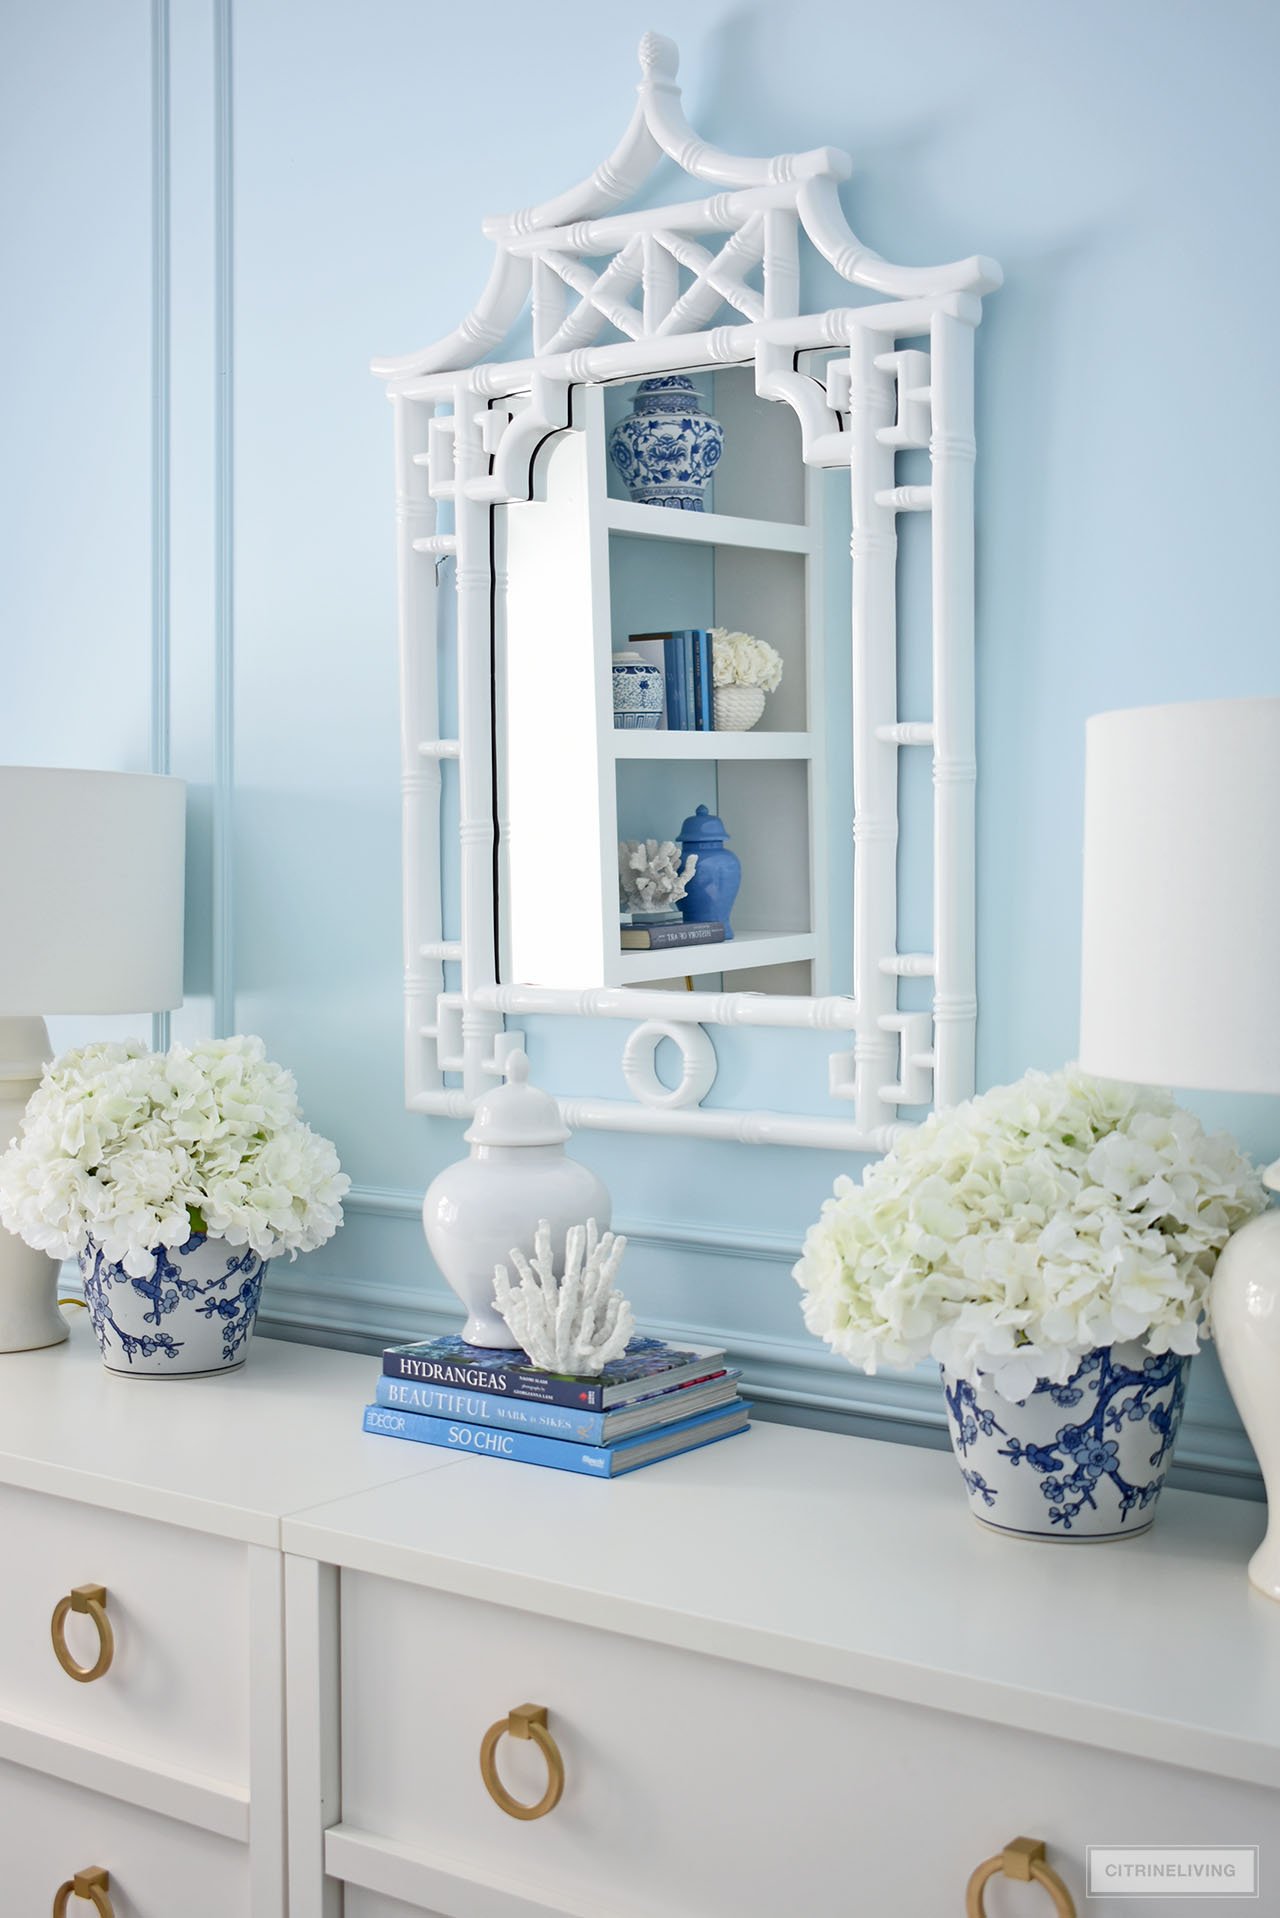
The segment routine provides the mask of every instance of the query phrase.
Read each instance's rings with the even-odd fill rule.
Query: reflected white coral
[[[556,1278],[549,1221],[538,1222],[532,1263],[515,1247],[509,1255],[520,1279],[514,1286],[505,1265],[495,1265],[495,1306],[533,1363],[546,1371],[578,1377],[598,1376],[610,1361],[622,1355],[634,1334],[635,1322],[630,1303],[614,1289],[613,1281],[627,1245],[626,1238],[607,1231],[601,1238],[594,1218],[571,1228],[567,1236],[564,1275]]]
[[[684,897],[696,869],[697,855],[691,853],[682,868],[680,864],[681,848],[677,842],[649,839],[642,841],[619,841],[619,869],[622,905],[632,911],[656,912],[672,908]]]

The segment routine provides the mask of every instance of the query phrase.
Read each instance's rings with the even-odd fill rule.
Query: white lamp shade
[[[1201,702],[1104,713],[1087,724],[1080,1063],[1090,1072],[1131,1081],[1227,1091],[1280,1092],[1280,697]]]
[[[156,775],[0,766],[0,1017],[57,1013],[144,1012],[181,1005],[185,842],[185,783]]]

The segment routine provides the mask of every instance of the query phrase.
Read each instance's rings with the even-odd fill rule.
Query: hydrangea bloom
[[[931,1356],[960,1378],[987,1374],[1005,1398],[1022,1400],[1039,1377],[1063,1383],[1087,1350],[1137,1338],[1153,1353],[1194,1353],[1205,1325],[1209,1281],[1219,1252],[1232,1232],[1267,1204],[1260,1175],[1225,1133],[1211,1136],[1166,1093],[1095,1078],[1072,1067],[1055,1075],[1031,1072],[1015,1085],[995,1089],[906,1131],[885,1158],[866,1167],[860,1185],[842,1176],[807,1237],[794,1275],[803,1290],[806,1325],[851,1362],[872,1373],[880,1362],[906,1366]]]
[[[206,1232],[267,1258],[313,1249],[328,1240],[342,1222],[341,1199],[350,1186],[333,1146],[302,1123],[293,1074],[267,1060],[261,1039],[238,1036],[152,1054],[140,1042],[100,1043],[69,1051],[50,1066],[27,1107],[19,1137],[0,1158],[0,1221],[34,1247],[59,1258],[77,1257],[91,1239],[135,1278],[151,1273],[155,1247],[183,1245],[194,1232]]]
[[[710,630],[713,645],[713,680],[716,687],[737,686],[757,688],[767,693],[775,691],[780,684],[783,668],[781,656],[769,643],[742,632],[732,632],[722,628],[714,628]]]

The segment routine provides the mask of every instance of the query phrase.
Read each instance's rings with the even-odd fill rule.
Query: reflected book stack
[[[454,1335],[386,1349],[375,1401],[364,1410],[365,1432],[609,1479],[739,1433],[747,1429],[750,1407],[736,1394],[740,1373],[726,1366],[723,1350],[669,1345],[655,1338],[639,1337],[597,1377],[579,1378],[539,1370],[523,1352],[472,1346]]]

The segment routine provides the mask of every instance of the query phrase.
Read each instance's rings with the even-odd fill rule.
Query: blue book
[[[664,679],[666,695],[668,729],[687,730],[690,724],[685,680],[682,637],[676,632],[664,638]]]
[[[586,1446],[573,1441],[411,1413],[375,1404],[365,1408],[363,1431],[470,1453],[475,1453],[600,1478],[611,1478],[747,1430],[750,1406],[736,1398],[727,1405],[609,1446]]]
[[[610,1361],[598,1377],[576,1378],[543,1372],[520,1350],[475,1347],[452,1334],[384,1349],[382,1370],[390,1377],[590,1411],[608,1410],[681,1384],[707,1379],[726,1371],[723,1348],[673,1347],[653,1337],[636,1336],[620,1358]]]
[[[694,679],[694,652],[695,632],[691,629],[686,629],[680,635],[685,690],[686,724],[687,729],[697,729],[697,709]]]
[[[712,642],[710,632],[704,629],[695,629],[691,635],[693,654],[694,698],[694,714],[693,723],[696,730],[713,731],[713,691]]]
[[[740,1373],[732,1369],[714,1379],[666,1389],[636,1400],[616,1410],[595,1411],[497,1396],[462,1388],[420,1383],[384,1376],[377,1381],[376,1402],[380,1407],[479,1424],[503,1427],[593,1445],[606,1444],[722,1406],[734,1397]]]

